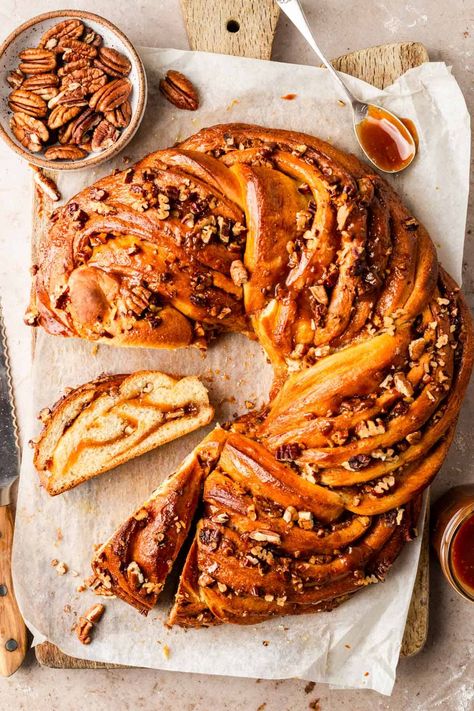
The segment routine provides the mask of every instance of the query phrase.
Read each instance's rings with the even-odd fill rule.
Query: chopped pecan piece
[[[88,29],[82,38],[82,41],[87,44],[89,44],[97,48],[101,46],[103,42],[103,37],[92,29]]]
[[[241,286],[248,281],[248,276],[246,268],[241,260],[234,260],[230,266],[230,275],[233,282],[236,286]]]
[[[256,530],[250,532],[249,537],[253,540],[260,542],[265,542],[272,543],[277,545],[281,543],[281,536],[277,533],[270,531],[262,531]]]
[[[145,581],[143,573],[141,569],[135,561],[132,561],[127,568],[127,577],[131,586],[137,589],[141,587]]]
[[[297,459],[300,455],[302,450],[301,446],[297,443],[288,443],[290,444],[285,444],[278,447],[275,454],[277,460],[282,461],[293,461]]]
[[[76,634],[79,640],[83,644],[90,644],[92,637],[92,632],[97,623],[100,621],[105,611],[105,606],[99,602],[90,607],[84,615],[80,616],[79,620],[75,628]]]
[[[411,445],[418,443],[421,439],[422,435],[421,431],[417,430],[407,435],[406,438],[407,442]]]
[[[8,83],[12,89],[17,89],[21,87],[25,79],[24,74],[19,69],[15,69],[8,74],[6,79]]]
[[[396,389],[403,395],[410,398],[413,394],[413,386],[404,373],[400,372],[395,372],[393,378],[394,376],[394,384]]]
[[[108,192],[104,189],[98,188],[94,186],[90,189],[89,193],[91,200],[99,202],[105,200],[108,196]]]
[[[347,463],[343,463],[343,466],[348,465],[346,468],[353,471],[357,471],[367,467],[371,464],[372,460],[370,455],[363,454],[359,454],[354,456],[349,459]]]
[[[421,356],[425,350],[426,344],[424,338],[419,338],[409,343],[409,353],[410,357],[413,361],[417,361]]]
[[[418,229],[419,225],[418,221],[413,217],[406,219],[404,222],[405,229],[408,231],[415,231]]]
[[[327,305],[328,303],[328,296],[326,290],[324,286],[320,284],[309,287],[310,292],[314,299],[320,304]]]
[[[36,166],[31,165],[33,172],[33,177],[34,181],[42,191],[44,193],[53,201],[58,201],[61,196],[56,184],[51,178],[45,175],[41,169]]]

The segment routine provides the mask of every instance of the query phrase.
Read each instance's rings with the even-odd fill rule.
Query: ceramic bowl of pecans
[[[88,11],[50,11],[25,22],[7,38],[0,48],[0,133],[9,146],[29,162],[40,167],[58,170],[75,170],[99,164],[120,152],[131,139],[138,128],[144,113],[147,91],[145,71],[140,57],[126,36],[109,21]]]

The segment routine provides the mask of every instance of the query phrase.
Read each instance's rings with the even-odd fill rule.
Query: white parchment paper
[[[24,617],[35,634],[35,642],[50,640],[68,654],[93,660],[180,671],[267,678],[299,677],[342,687],[369,687],[388,695],[391,691],[419,556],[420,540],[406,546],[384,584],[371,585],[332,613],[281,618],[252,627],[226,626],[200,630],[167,629],[164,625],[173,589],[172,580],[159,606],[146,619],[119,600],[105,600],[107,609],[90,646],[82,646],[71,631],[76,618],[98,599],[91,593],[75,590],[89,574],[93,545],[104,541],[175,467],[205,433],[201,430],[122,466],[54,499],[41,490],[32,466],[30,450],[25,445],[18,504],[14,556],[15,588]],[[331,141],[346,150],[360,154],[353,134],[350,109],[337,103],[340,97],[327,72],[317,68],[174,50],[142,49],[150,91],[145,119],[135,139],[125,151],[130,161],[215,123],[242,121],[305,131]],[[469,118],[460,89],[444,63],[429,63],[408,72],[384,92],[348,76],[353,91],[362,98],[375,100],[398,114],[415,121],[420,138],[419,155],[410,169],[391,180],[415,215],[425,223],[439,249],[442,262],[456,279],[460,279],[467,201],[469,154]],[[40,332],[33,365],[30,424],[24,430],[32,437],[39,428],[33,414],[56,400],[67,386],[75,386],[104,372],[124,372],[151,367],[174,373],[201,375],[208,386],[218,422],[245,411],[245,401],[265,402],[271,377],[260,347],[239,335],[224,336],[203,356],[192,349],[171,352],[101,346],[95,354],[92,344],[73,339],[54,338]],[[171,67],[186,73],[201,90],[201,108],[195,113],[176,110],[162,98],[157,89],[160,76]],[[95,171],[63,175],[59,183],[64,199],[125,161],[122,156]],[[49,563],[55,558],[68,564],[69,572],[60,577]],[[292,102],[281,98],[288,94],[297,94]]]

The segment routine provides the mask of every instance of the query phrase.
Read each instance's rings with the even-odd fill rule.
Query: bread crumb
[[[170,649],[168,645],[166,644],[162,646],[163,656],[166,658],[164,659],[169,659],[170,655]]]
[[[60,575],[64,575],[68,572],[68,568],[67,564],[61,561],[56,560],[58,559],[53,559],[51,562],[51,566],[55,569],[59,576]]]

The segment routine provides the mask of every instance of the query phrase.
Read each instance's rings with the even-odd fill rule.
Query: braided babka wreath
[[[211,433],[177,471],[105,544],[92,563],[101,585],[146,613],[154,604],[200,504],[200,519],[185,563],[169,623],[196,626],[220,622],[254,623],[272,616],[330,609],[363,586],[382,579],[416,526],[422,491],[429,485],[445,458],[472,367],[473,343],[471,320],[460,290],[438,263],[432,241],[424,228],[407,210],[390,186],[357,159],[309,135],[232,123],[203,130],[175,147],[150,154],[136,165],[97,182],[56,212],[34,281],[33,298],[27,321],[52,333],[125,346],[163,347],[204,346],[220,331],[239,331],[259,340],[275,370],[269,405]]]

